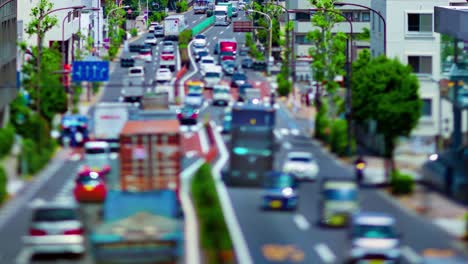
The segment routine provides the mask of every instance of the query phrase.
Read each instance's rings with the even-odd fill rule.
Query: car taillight
[[[191,116],[191,118],[196,119],[198,115],[197,113],[193,113]]]
[[[30,236],[43,236],[47,234],[45,231],[38,229],[30,229],[29,232]]]
[[[177,116],[178,119],[182,119],[183,117],[184,116],[180,113],[178,113]]]
[[[82,235],[84,232],[85,231],[81,228],[77,228],[79,229],[74,229],[65,231],[64,234],[67,235]]]

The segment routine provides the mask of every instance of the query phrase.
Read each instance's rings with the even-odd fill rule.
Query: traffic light
[[[71,81],[71,75],[72,68],[71,64],[64,64],[63,69],[62,81],[65,91],[68,93],[70,89]]]

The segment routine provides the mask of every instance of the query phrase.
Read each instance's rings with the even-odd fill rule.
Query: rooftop
[[[172,133],[179,133],[179,127],[180,125],[178,120],[140,120],[138,121],[127,121],[124,126],[121,132],[121,135],[149,134]]]

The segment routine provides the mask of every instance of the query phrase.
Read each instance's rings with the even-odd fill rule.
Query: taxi
[[[351,216],[358,210],[358,186],[353,180],[339,179],[325,179],[321,185],[321,198],[319,204],[320,223],[329,226],[344,226],[348,224]]]
[[[263,201],[263,209],[286,210],[294,210],[297,208],[298,202],[297,182],[294,176],[290,174],[283,172],[271,172],[265,175],[264,184],[264,192],[262,197]]]
[[[199,80],[188,80],[185,84],[185,90],[186,94],[191,93],[203,93],[205,87],[205,83],[203,81]]]

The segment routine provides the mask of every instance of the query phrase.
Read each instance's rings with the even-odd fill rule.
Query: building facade
[[[441,60],[441,35],[434,32],[433,24],[434,18],[434,6],[442,6],[466,4],[466,0],[381,0],[377,1],[373,0],[370,4],[372,8],[379,11],[385,18],[387,26],[387,58],[397,58],[403,63],[411,65],[419,80],[420,86],[419,93],[423,101],[422,116],[417,127],[412,132],[408,142],[414,152],[422,152],[433,153],[436,149],[438,138],[449,138],[452,132],[452,108],[451,103],[441,98],[439,84],[440,80],[444,78]],[[376,56],[384,53],[383,33],[379,17],[371,13],[371,55]],[[467,131],[467,115],[465,110],[464,117],[463,131]]]
[[[17,19],[16,0],[11,1],[9,0],[0,0],[0,127],[3,127],[8,120],[9,116],[9,103],[15,98],[17,91],[17,63],[16,52],[17,30]]]

